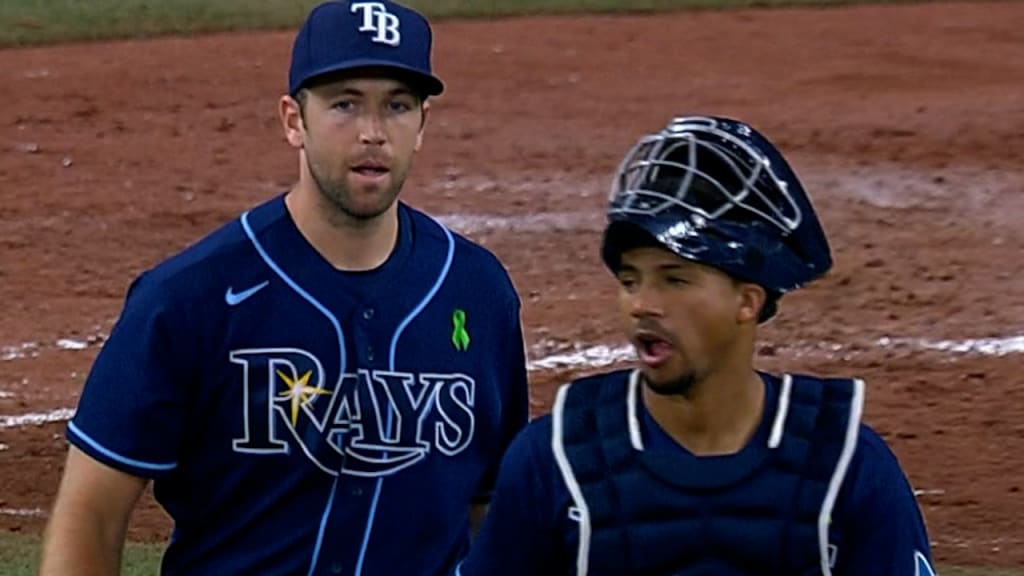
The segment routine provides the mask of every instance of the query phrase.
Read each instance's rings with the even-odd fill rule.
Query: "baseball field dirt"
[[[829,277],[782,301],[781,315],[764,327],[757,363],[764,369],[861,376],[868,382],[865,419],[889,441],[918,492],[938,563],[990,566],[1024,566],[1024,386],[1019,385],[1024,348],[1024,281],[1017,271],[1024,257],[1024,112],[1023,3],[1005,2],[455,21],[437,24],[435,66],[449,88],[434,104],[425,141],[404,198],[493,249],[504,260],[523,296],[535,415],[548,410],[556,383],[625,359],[616,325],[615,289],[597,254],[609,174],[632,141],[677,114],[706,113],[739,117],[770,135],[795,164],[832,239],[836,265]],[[56,489],[66,446],[62,435],[85,375],[119,311],[128,284],[136,274],[251,206],[287,189],[298,168],[276,120],[276,100],[285,87],[291,32],[273,32],[0,50],[0,188],[0,530],[37,534]],[[170,524],[148,495],[133,519],[130,538],[147,542],[166,538]]]

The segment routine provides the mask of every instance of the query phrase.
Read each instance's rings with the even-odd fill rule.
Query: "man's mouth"
[[[389,169],[383,165],[371,164],[363,164],[352,167],[352,171],[363,176],[370,177],[377,177],[382,176],[388,173]]]
[[[656,366],[665,362],[673,352],[673,348],[672,343],[654,333],[644,332],[639,332],[634,337],[634,344],[639,358],[642,363],[652,366]]]

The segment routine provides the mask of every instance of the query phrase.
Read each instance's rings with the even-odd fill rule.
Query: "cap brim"
[[[395,75],[405,81],[412,83],[425,96],[437,96],[444,92],[444,83],[435,76],[425,73],[418,69],[398,64],[391,60],[373,59],[358,59],[339,63],[317,69],[306,75],[304,79],[296,86],[291,91],[293,95],[315,78],[328,74],[342,72],[355,72],[361,69],[371,68],[392,69],[399,73]]]

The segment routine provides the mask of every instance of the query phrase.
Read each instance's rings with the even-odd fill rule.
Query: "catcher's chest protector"
[[[553,449],[575,502],[581,527],[576,576],[730,576],[737,575],[789,576],[829,574],[827,532],[831,509],[856,444],[863,384],[858,381],[795,376],[783,378],[770,441],[756,443],[729,457],[696,457],[683,451],[644,451],[639,432],[639,390],[626,371],[579,380],[561,391],[555,410],[556,423]]]

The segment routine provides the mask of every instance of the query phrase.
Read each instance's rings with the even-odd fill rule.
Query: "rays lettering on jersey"
[[[241,366],[243,383],[242,436],[232,441],[235,452],[251,454],[287,454],[296,446],[316,465],[332,476],[341,473],[370,477],[389,475],[421,461],[433,450],[451,458],[464,450],[473,439],[475,380],[464,374],[415,373],[361,370],[353,374],[344,374],[331,385],[319,359],[307,351],[293,348],[235,350],[230,353],[230,361]]]

